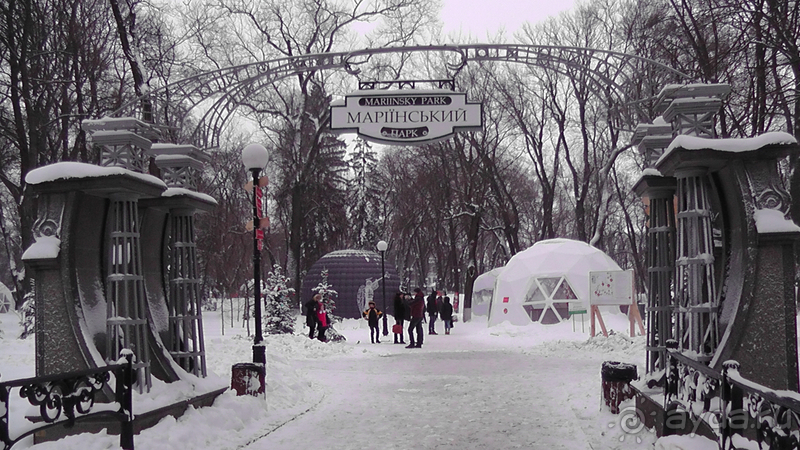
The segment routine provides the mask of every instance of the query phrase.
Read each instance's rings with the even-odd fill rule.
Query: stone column
[[[173,359],[186,371],[200,377],[206,377],[206,360],[201,309],[202,299],[199,287],[200,280],[198,275],[195,236],[194,217],[197,210],[209,210],[213,205],[192,191],[196,190],[203,163],[209,160],[208,156],[192,145],[156,144],[150,149],[169,189],[164,195],[170,197],[169,204],[169,287],[167,300],[169,315],[169,328],[166,346]]]
[[[647,202],[649,220],[647,234],[647,306],[646,310],[647,322],[647,356],[646,373],[653,373],[666,368],[666,342],[674,338],[672,322],[674,307],[672,299],[675,256],[675,221],[674,202],[676,187],[675,178],[651,174],[642,177],[634,187],[634,191]]]

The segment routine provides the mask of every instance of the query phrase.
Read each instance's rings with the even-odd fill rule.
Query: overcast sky
[[[485,38],[487,33],[494,35],[500,27],[505,27],[506,35],[510,37],[525,22],[537,23],[544,20],[548,17],[557,15],[561,12],[572,9],[574,5],[574,0],[443,0],[443,6],[440,17],[444,24],[444,34],[461,31],[465,34],[470,34],[477,38]]]

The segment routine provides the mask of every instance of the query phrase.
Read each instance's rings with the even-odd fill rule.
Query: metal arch
[[[624,68],[639,63],[651,65],[681,80],[691,81],[691,77],[666,65],[644,57],[608,50],[568,46],[509,44],[467,44],[374,48],[344,52],[310,54],[244,64],[199,73],[152,90],[147,94],[130,100],[111,113],[110,116],[135,115],[143,97],[149,96],[154,109],[154,117],[170,117],[170,103],[187,105],[182,113],[173,118],[182,124],[191,112],[202,105],[206,108],[192,133],[202,146],[216,146],[219,138],[208,125],[220,126],[230,119],[243,100],[265,86],[294,74],[312,71],[339,69],[354,75],[360,73],[358,58],[382,54],[433,52],[449,52],[457,55],[457,61],[444,63],[448,69],[456,74],[470,62],[490,61],[522,64],[541,67],[569,76],[566,67],[588,72],[590,82],[601,89],[611,88],[616,97],[622,99],[627,90],[614,79],[621,76],[628,81]],[[641,102],[630,102],[634,107]],[[208,99],[214,99],[209,106]]]

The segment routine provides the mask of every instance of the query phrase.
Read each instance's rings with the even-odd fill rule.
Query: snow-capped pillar
[[[184,145],[157,143],[150,147],[149,153],[155,157],[155,162],[161,173],[161,177],[170,188],[181,188],[195,190],[198,188],[198,184],[199,178],[205,163],[209,162],[210,158],[196,147],[191,145]]]
[[[105,118],[94,120],[83,120],[82,129],[90,133],[90,137],[92,144],[101,148],[100,165],[107,167],[118,167],[141,173],[148,173],[150,157],[148,153],[153,141],[159,139],[161,133],[152,125],[131,117],[120,118]]]
[[[675,335],[681,351],[691,351],[698,361],[708,363],[712,359],[718,343],[718,302],[714,269],[714,258],[713,239],[711,222],[713,213],[709,196],[708,169],[701,167],[676,170],[678,207],[677,212],[676,284],[675,288],[676,326]]]
[[[666,368],[666,342],[674,338],[672,326],[673,305],[672,298],[675,257],[675,235],[676,231],[674,202],[676,189],[676,180],[672,177],[665,177],[653,169],[648,169],[633,188],[646,204],[648,209],[647,252],[647,306],[646,310],[647,320],[647,354],[646,373],[651,374]]]
[[[112,363],[124,348],[133,351],[135,358],[133,366],[137,373],[139,390],[149,390],[151,385],[150,368],[150,352],[148,338],[150,332],[147,316],[147,306],[143,274],[140,241],[140,225],[138,207],[138,195],[129,193],[112,194],[109,213],[110,227],[106,283],[107,303],[106,336],[106,355]]]
[[[791,199],[782,182],[780,165],[787,156],[800,152],[800,147],[793,136],[778,132],[745,139],[710,139],[678,135],[656,167],[662,174],[675,177],[678,183],[676,300],[676,340],[687,355],[720,370],[724,360],[740,361],[742,377],[771,388],[794,390],[798,389],[798,370],[793,247],[800,236],[800,228],[789,218]]]
[[[194,217],[198,207],[198,202],[189,198],[189,190],[196,190],[203,163],[209,161],[209,157],[193,145],[154,144],[150,150],[165,182],[169,188],[165,195],[169,197],[169,285],[167,301],[169,334],[165,344],[173,360],[188,372],[205,378],[207,372],[201,309],[202,300],[199,288],[198,264],[196,250]],[[208,209],[207,205],[201,208]]]
[[[798,376],[797,337],[795,281],[795,246],[800,236],[800,228],[791,220],[790,209],[792,200],[782,181],[777,161],[788,152],[782,151],[774,152],[769,149],[762,149],[757,152],[747,152],[743,157],[741,168],[744,174],[740,179],[745,204],[749,205],[747,223],[754,227],[755,245],[752,262],[741,277],[752,279],[752,284],[743,290],[748,294],[747,303],[741,302],[732,317],[731,324],[722,339],[723,351],[714,361],[737,360],[741,365],[740,373],[746,378],[775,389],[797,391],[800,386]]]
[[[82,370],[86,368],[86,362],[78,339],[70,339],[76,334],[73,326],[75,313],[72,299],[67,299],[64,294],[69,287],[65,286],[62,269],[67,260],[62,251],[62,240],[67,239],[63,231],[64,216],[69,221],[70,207],[74,202],[74,194],[67,192],[51,192],[37,195],[37,218],[33,227],[34,242],[25,252],[22,258],[26,265],[33,273],[35,301],[35,337],[36,357],[35,362],[36,376],[46,376],[68,371]]]
[[[650,168],[654,167],[656,163],[673,139],[671,125],[665,122],[662,117],[658,117],[653,124],[641,124],[637,125],[631,140],[632,144],[637,146],[644,159],[644,168]]]
[[[656,112],[662,115],[665,121],[671,124],[673,136],[684,135],[691,135],[712,138],[716,137],[715,125],[714,120],[722,104],[722,100],[730,93],[731,89],[728,84],[692,84],[688,85],[666,85],[659,94],[655,108]]]

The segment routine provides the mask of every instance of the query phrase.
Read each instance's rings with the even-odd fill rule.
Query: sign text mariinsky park
[[[482,126],[482,105],[478,103],[467,103],[466,94],[445,90],[361,90],[346,96],[344,102],[336,102],[331,107],[331,130],[343,132],[355,132],[365,139],[386,144],[404,145],[423,144],[452,136],[456,131],[469,130],[480,130]]]

